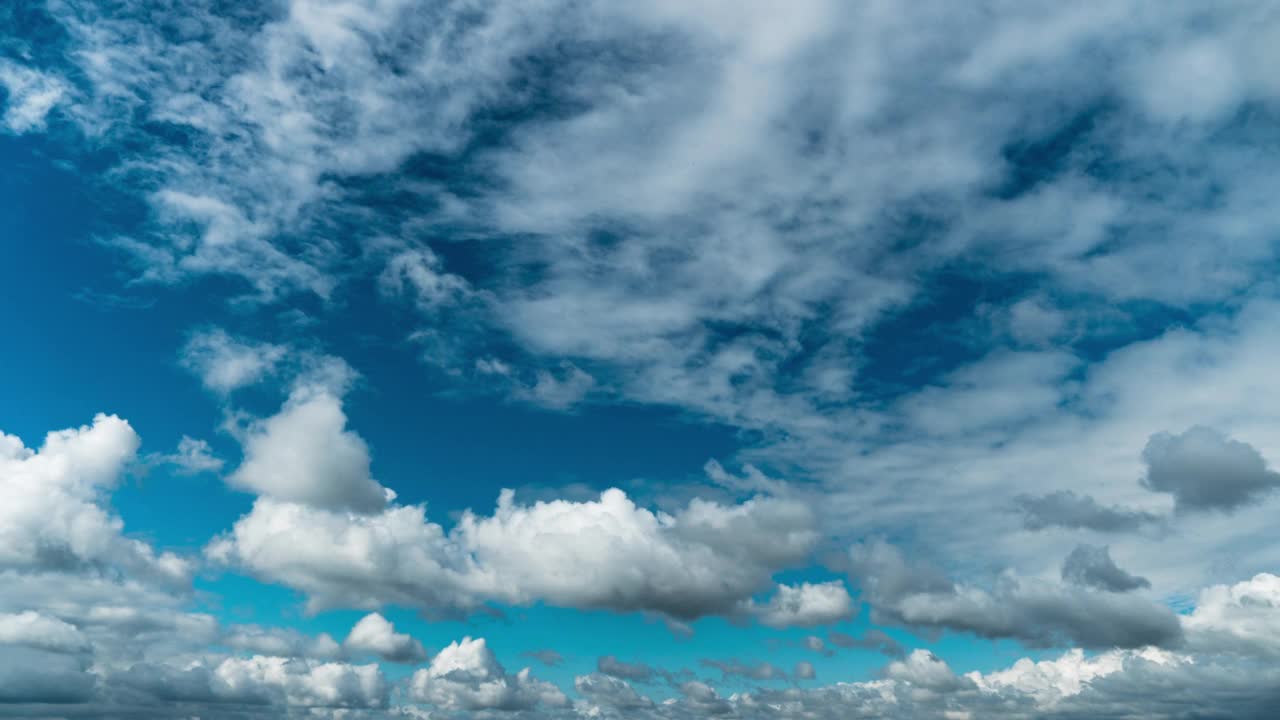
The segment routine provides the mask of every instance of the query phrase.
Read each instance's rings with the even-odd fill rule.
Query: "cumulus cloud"
[[[16,134],[45,130],[47,116],[70,92],[70,86],[60,78],[16,63],[6,58],[0,58],[0,87],[4,88],[7,94],[3,108],[3,125],[10,132]]]
[[[343,643],[343,649],[352,654],[368,653],[376,655],[389,662],[406,663],[415,663],[426,659],[426,652],[421,643],[407,634],[397,633],[391,623],[379,613],[370,613],[357,622]]]
[[[1232,439],[1211,428],[1196,426],[1178,435],[1160,433],[1152,436],[1143,451],[1143,459],[1148,469],[1142,483],[1153,491],[1172,494],[1178,512],[1205,510],[1230,511],[1252,502],[1280,486],[1280,474],[1270,470],[1261,454],[1249,444]]]
[[[778,585],[774,594],[767,602],[759,604],[751,601],[744,605],[744,613],[771,627],[779,628],[796,626],[809,627],[832,624],[850,618],[855,612],[853,601],[842,581],[830,581],[822,583],[801,583],[794,586]]]
[[[217,472],[223,467],[224,461],[213,454],[211,447],[207,441],[193,438],[183,435],[174,453],[152,456],[154,460],[172,465],[181,473],[190,474],[206,472]]]
[[[1113,592],[1124,592],[1141,588],[1150,588],[1150,583],[1147,579],[1130,574],[1117,566],[1110,556],[1109,546],[1094,546],[1081,544],[1074,548],[1064,561],[1061,572],[1062,580],[1073,584]]]
[[[503,491],[492,516],[466,512],[450,531],[426,519],[425,507],[392,505],[377,513],[361,515],[261,497],[228,533],[208,545],[208,557],[305,591],[316,607],[342,606],[371,607],[392,603],[435,610],[470,609],[490,599],[519,605],[539,601],[566,607],[658,612],[682,621],[710,614],[733,615],[755,593],[768,586],[771,575],[806,558],[816,541],[810,510],[798,501],[761,497],[732,506],[696,499],[675,514],[655,513],[634,504],[621,490],[613,489],[588,502],[557,501],[517,504],[512,491]]]
[[[739,677],[756,681],[784,680],[787,676],[784,670],[768,662],[763,661],[752,664],[742,662],[738,660],[725,660],[705,659],[700,662],[705,667],[712,668],[720,671],[722,678]]]
[[[649,681],[662,672],[642,663],[634,663],[622,661],[614,656],[610,655],[597,658],[597,669],[599,673],[618,679],[643,682]]]
[[[211,666],[202,664],[181,668],[166,665],[138,664],[112,677],[112,682],[167,702],[230,703],[321,708],[379,708],[387,705],[390,687],[376,665],[356,665],[281,657],[257,655],[245,658],[227,658]]]
[[[392,495],[371,477],[368,446],[360,436],[347,428],[341,399],[327,389],[303,386],[294,390],[278,414],[252,424],[243,440],[245,460],[226,480],[230,485],[271,498],[301,503],[318,508],[341,509],[370,513],[381,510]]]
[[[1168,608],[1134,596],[1092,592],[1071,586],[1056,586],[1005,575],[992,591],[955,584],[927,566],[909,564],[897,548],[883,543],[873,543],[852,549],[853,569],[879,618],[915,627],[951,629],[990,638],[1016,638],[1031,645],[1052,646],[1067,643],[1093,648],[1132,648],[1154,645],[1176,646],[1182,642],[1182,632],[1176,616]]]
[[[540,706],[557,707],[567,705],[567,698],[554,685],[535,679],[527,667],[514,675],[508,674],[488,647],[484,639],[467,637],[444,648],[432,659],[429,667],[415,672],[409,680],[409,693],[413,699],[431,704],[445,711],[530,710]]]

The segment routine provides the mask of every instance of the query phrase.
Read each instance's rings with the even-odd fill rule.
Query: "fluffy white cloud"
[[[371,607],[391,603],[427,608],[469,608],[488,600],[519,604],[541,601],[560,606],[658,612],[679,619],[738,612],[739,604],[768,585],[771,575],[806,558],[816,541],[810,510],[800,502],[763,497],[732,506],[696,499],[674,515],[639,508],[621,491],[613,488],[591,502],[556,501],[517,505],[512,492],[504,491],[492,516],[465,513],[451,531],[427,520],[423,506],[391,506],[376,515],[336,512],[262,497],[229,533],[209,545],[209,557],[308,592],[314,605]]]
[[[276,499],[307,504],[318,508],[343,509],[369,513],[381,510],[393,494],[371,478],[368,447],[359,435],[348,429],[340,398],[328,390],[307,385],[295,389],[278,414],[252,424],[243,439],[244,461],[226,480],[233,486]]]
[[[563,693],[553,685],[533,678],[528,667],[513,675],[507,674],[483,639],[467,637],[444,648],[432,659],[429,667],[415,672],[409,682],[409,693],[414,700],[431,704],[441,709],[474,711],[485,710],[529,710],[542,705],[554,707],[567,705],[567,700]]]
[[[3,122],[8,131],[18,134],[43,130],[48,113],[69,94],[70,88],[62,79],[16,63],[0,57],[0,82],[7,94],[4,105]]]
[[[27,611],[16,614],[0,613],[0,644],[20,645],[53,652],[79,652],[88,649],[88,639],[74,626],[58,619],[46,616],[34,611]]]
[[[421,643],[407,634],[397,633],[393,625],[379,613],[370,613],[355,624],[343,643],[343,649],[352,654],[368,653],[377,655],[389,662],[408,663],[418,662],[426,658],[426,652]]]
[[[1199,594],[1194,612],[1182,619],[1191,648],[1196,650],[1256,654],[1266,657],[1280,656],[1280,576],[1264,573],[1232,585],[1216,585],[1203,589]]]
[[[0,434],[0,568],[31,569],[78,569],[88,566],[117,567],[181,583],[190,578],[190,563],[170,553],[156,553],[148,544],[122,536],[123,521],[103,506],[103,495],[116,485],[127,464],[135,459],[140,440],[127,422],[115,416],[98,414],[92,425],[49,433],[37,452],[25,447],[18,438]]]

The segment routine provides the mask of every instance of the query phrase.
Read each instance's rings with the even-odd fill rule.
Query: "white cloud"
[[[360,512],[378,512],[393,495],[371,477],[368,447],[360,436],[347,428],[341,399],[328,390],[304,385],[293,391],[278,414],[252,424],[243,438],[244,461],[226,480],[232,486],[276,499],[303,503],[319,508],[348,509]]]
[[[235,338],[220,328],[194,333],[182,350],[182,361],[185,367],[196,373],[207,388],[225,394],[238,388],[253,384],[269,374],[286,354],[286,349],[282,346],[264,343],[257,343]]]
[[[767,626],[778,628],[798,626],[809,627],[832,624],[852,617],[856,611],[852,598],[841,580],[821,583],[801,583],[795,586],[779,584],[773,596],[763,604],[749,602],[743,605],[743,612]]]
[[[79,652],[88,649],[88,642],[85,636],[71,624],[46,616],[34,611],[26,611],[18,614],[0,613],[0,644],[22,645],[27,647],[54,652]]]
[[[445,711],[530,710],[540,706],[556,707],[568,704],[565,695],[553,685],[533,678],[527,667],[514,675],[507,674],[483,639],[467,637],[442,649],[431,661],[429,667],[415,672],[409,682],[409,693],[413,699],[431,704]]]
[[[69,95],[70,88],[61,78],[0,58],[0,84],[6,91],[3,119],[4,125],[11,133],[19,134],[45,130],[47,114]]]
[[[418,662],[426,658],[426,652],[421,643],[408,635],[395,632],[394,626],[379,613],[370,613],[355,624],[343,644],[343,649],[350,653],[368,653],[377,655],[389,662],[408,663]]]

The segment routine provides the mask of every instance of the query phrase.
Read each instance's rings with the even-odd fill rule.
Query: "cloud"
[[[1196,426],[1179,435],[1160,433],[1152,436],[1142,452],[1147,471],[1142,483],[1148,489],[1173,495],[1178,512],[1205,510],[1229,511],[1258,500],[1262,495],[1280,487],[1280,475],[1270,470],[1261,454],[1249,444],[1232,439],[1211,428]]]
[[[1190,648],[1204,652],[1238,653],[1266,658],[1280,656],[1280,588],[1280,576],[1263,572],[1251,578],[1231,585],[1215,585],[1200,590],[1194,611],[1182,619]]]
[[[534,679],[527,668],[514,675],[507,674],[483,639],[467,637],[444,648],[432,659],[429,667],[415,672],[409,681],[408,688],[412,698],[447,711],[530,710],[540,706],[559,707],[567,704],[567,698],[554,685]]]
[[[1094,530],[1100,532],[1129,532],[1158,521],[1160,517],[1155,514],[1101,505],[1092,497],[1065,490],[1038,496],[1020,495],[1015,498],[1015,504],[1024,514],[1024,524],[1027,529],[1038,530],[1053,527]]]
[[[279,345],[253,342],[235,338],[219,328],[194,333],[181,351],[181,361],[183,366],[197,374],[206,388],[225,394],[242,387],[256,383],[271,372],[286,355],[286,349]]]
[[[662,673],[643,663],[631,663],[618,660],[615,656],[610,655],[597,658],[597,671],[604,675],[624,680],[646,682],[652,680],[654,676]]]
[[[1182,630],[1175,615],[1165,607],[1130,595],[1090,592],[1069,586],[1054,586],[1004,575],[991,592],[975,587],[955,585],[927,566],[909,565],[897,548],[881,543],[856,546],[852,552],[854,574],[858,576],[878,618],[918,628],[944,628],[990,638],[1015,638],[1034,646],[1051,646],[1069,643],[1091,648],[1136,648],[1151,645],[1176,646],[1182,642]]]
[[[18,614],[0,613],[0,645],[18,645],[51,652],[74,653],[88,650],[88,640],[77,628],[70,624],[34,611],[26,611]]]
[[[774,594],[766,603],[759,604],[749,600],[742,611],[767,626],[778,628],[798,626],[809,627],[832,624],[852,617],[856,611],[852,599],[842,581],[830,581],[822,583],[803,583],[793,586],[779,584]]]
[[[1112,559],[1107,546],[1079,545],[1065,558],[1061,573],[1063,581],[1076,585],[1112,592],[1123,592],[1150,587],[1150,583],[1147,579],[1130,574],[1117,566]]]
[[[574,681],[574,689],[588,704],[583,715],[596,716],[603,713],[605,708],[617,711],[632,712],[654,708],[655,704],[653,700],[640,694],[624,680],[607,674],[594,673],[576,677]]]
[[[135,459],[140,440],[130,425],[115,415],[98,414],[91,425],[49,433],[38,451],[28,450],[18,438],[0,433],[0,569],[35,570],[70,570],[118,568],[182,584],[189,580],[192,569],[189,562],[171,553],[158,553],[144,542],[123,536],[123,522],[102,505],[102,494],[116,485],[127,464]]]
[[[220,471],[224,464],[224,460],[213,455],[211,447],[207,441],[192,438],[183,434],[174,453],[154,456],[155,460],[173,465],[180,473],[189,474]]]
[[[564,607],[657,612],[681,621],[711,614],[735,615],[748,597],[768,586],[770,576],[805,559],[816,541],[808,508],[797,501],[761,497],[733,506],[695,499],[675,514],[655,513],[635,505],[621,490],[610,489],[594,500],[579,502],[560,500],[519,505],[511,491],[502,491],[495,512],[487,517],[467,511],[450,531],[427,520],[424,507],[391,505],[378,513],[360,514],[293,503],[262,496],[228,533],[210,543],[206,555],[215,560],[306,592],[314,607],[373,607],[393,603],[433,610],[472,609],[489,600],[522,605],[538,601]],[[563,567],[576,567],[576,573],[564,574]]]
[[[884,670],[885,677],[901,682],[933,691],[945,691],[957,689],[965,684],[965,680],[955,675],[949,665],[927,650],[916,650],[911,652],[906,658],[889,663]]]
[[[343,649],[352,654],[368,653],[376,655],[389,662],[404,663],[415,663],[426,659],[426,652],[421,643],[408,635],[395,632],[394,626],[379,613],[370,613],[357,622],[343,643]]]
[[[719,670],[723,678],[734,676],[756,681],[766,681],[786,679],[786,672],[780,668],[768,662],[761,662],[753,664],[748,664],[735,660],[725,660],[703,659],[700,664],[707,667]]]
[[[836,631],[831,631],[827,636],[832,645],[848,649],[865,649],[874,650],[889,657],[900,658],[905,656],[905,650],[898,642],[879,629],[871,628],[864,632],[861,637],[855,637]]]
[[[564,661],[564,657],[558,652],[553,649],[544,649],[522,652],[522,656],[534,659],[548,667],[555,667],[561,665]]]
[[[378,708],[386,706],[391,688],[376,665],[356,665],[279,657],[255,655],[247,658],[227,658],[211,666],[200,664],[181,669],[164,665],[137,664],[114,676],[111,681],[165,702],[228,703],[325,708]]]
[[[0,58],[0,84],[7,93],[2,117],[4,126],[10,133],[19,134],[44,131],[48,114],[69,95],[70,88],[61,78]]]
[[[292,392],[278,414],[252,424],[243,440],[245,460],[226,479],[231,486],[276,499],[302,503],[316,508],[343,509],[370,514],[383,509],[391,494],[371,477],[368,447],[361,437],[347,428],[341,399],[329,390],[303,386]]]

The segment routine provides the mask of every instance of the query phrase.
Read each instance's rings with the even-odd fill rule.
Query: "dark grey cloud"
[[[1267,463],[1258,450],[1247,443],[1232,439],[1217,430],[1202,426],[1194,426],[1181,434],[1159,433],[1150,438],[1143,452],[1143,459],[1148,469],[1142,483],[1150,490],[1173,495],[1177,511],[1217,510],[1231,511],[1256,501],[1263,495],[1280,486],[1280,475],[1268,469]]]
[[[1024,514],[1024,524],[1027,529],[1038,530],[1054,527],[1095,530],[1101,532],[1123,532],[1134,531],[1145,525],[1156,522],[1160,519],[1158,515],[1114,506],[1104,506],[1088,495],[1080,495],[1068,489],[1040,496],[1020,495],[1014,498],[1015,505]]]
[[[1113,592],[1125,592],[1137,589],[1150,587],[1150,582],[1145,578],[1133,575],[1118,567],[1112,559],[1107,546],[1095,546],[1080,544],[1065,558],[1061,571],[1062,580],[1073,584]]]

